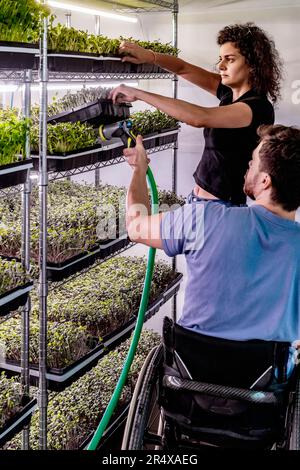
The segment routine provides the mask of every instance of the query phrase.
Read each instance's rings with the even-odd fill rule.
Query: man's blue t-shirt
[[[164,214],[161,224],[161,237],[163,241],[163,248],[167,255],[185,254],[186,258],[188,275],[183,312],[178,323],[184,327],[211,336],[234,340],[246,340],[255,339],[291,342],[300,338],[300,224],[280,217],[259,205],[248,207],[231,207],[215,201],[201,202],[187,204],[178,210]]]

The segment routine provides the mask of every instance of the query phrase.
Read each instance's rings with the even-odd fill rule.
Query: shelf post
[[[66,26],[67,28],[71,28],[72,25],[71,22],[72,15],[70,11],[68,11],[65,16],[66,16]]]
[[[101,28],[100,17],[101,16],[97,15],[95,17],[95,35],[100,35],[101,33]],[[100,168],[97,168],[95,171],[95,186],[98,187],[100,186]]]
[[[173,23],[173,47],[178,48],[178,15],[179,9],[178,0],[174,0],[173,3],[172,15]],[[173,160],[172,169],[172,191],[177,193],[177,167],[178,145],[178,133],[177,138],[172,151]],[[175,295],[172,300],[172,313],[173,321],[176,322],[177,318],[177,295]],[[173,98],[177,99],[178,91],[178,79],[177,75],[174,75],[172,80],[173,90]],[[172,267],[173,271],[176,271],[176,256],[172,260]]]
[[[101,19],[99,15],[95,15],[95,35],[100,35],[101,33],[101,25],[100,21]]]
[[[39,148],[39,200],[40,204],[39,231],[39,311],[40,315],[39,348],[39,390],[38,394],[39,414],[39,448],[46,451],[47,445],[47,408],[48,398],[46,377],[47,357],[47,300],[48,288],[46,263],[47,265],[47,201],[48,183],[47,160],[47,110],[48,94],[47,89],[48,77],[47,44],[48,21],[46,17],[43,22],[43,29],[40,46],[40,134],[39,139],[40,143]],[[44,5],[47,0],[43,0]]]
[[[30,397],[29,357],[30,316],[31,303],[30,294],[22,312],[22,327],[21,350],[21,384],[23,397]],[[30,207],[31,187],[30,170],[28,170],[26,181],[24,185],[22,197],[22,246],[21,250],[22,256],[22,265],[28,274],[30,270]],[[32,72],[31,70],[24,70],[23,113],[24,118],[30,118],[31,110],[31,94]],[[22,450],[29,450],[29,426],[26,426],[22,433]],[[30,131],[28,131],[26,137],[25,155],[26,159],[30,158]]]

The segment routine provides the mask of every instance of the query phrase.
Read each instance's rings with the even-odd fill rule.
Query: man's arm
[[[223,128],[239,128],[249,126],[252,120],[252,109],[245,103],[237,103],[225,106],[208,108],[192,104],[182,100],[167,97],[137,89],[125,85],[121,85],[111,91],[110,98],[115,102],[132,102],[140,100],[151,105],[178,120],[194,127]]]
[[[177,75],[211,93],[215,96],[221,79],[219,74],[208,71],[202,68],[189,63],[177,57],[170,55],[155,52],[148,49],[145,49],[137,44],[125,41],[120,44],[120,53],[125,54],[122,60],[125,62],[129,62],[138,64],[141,63],[154,63],[158,65],[162,68]]]
[[[132,179],[127,193],[126,212],[126,224],[129,237],[132,241],[144,244],[154,248],[162,248],[162,242],[160,232],[160,224],[163,214],[150,215],[150,208],[147,185],[146,178],[146,174],[149,161],[142,143],[142,138],[138,135],[135,149],[125,149],[124,154],[127,161],[133,169]]]

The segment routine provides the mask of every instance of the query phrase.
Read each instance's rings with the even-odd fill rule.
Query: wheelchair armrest
[[[241,388],[231,387],[188,380],[183,380],[177,377],[168,375],[164,375],[163,380],[163,386],[169,389],[177,391],[185,391],[196,392],[201,394],[205,394],[226,399],[234,399],[248,402],[256,404],[266,404],[275,406],[279,406],[282,401],[282,393],[277,393],[262,391],[255,391]]]

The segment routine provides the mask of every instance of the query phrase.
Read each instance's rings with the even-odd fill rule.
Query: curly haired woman
[[[219,73],[213,73],[175,57],[147,50],[134,43],[123,42],[120,47],[120,53],[124,54],[123,61],[135,63],[154,63],[217,96],[220,101],[219,107],[202,107],[180,100],[166,97],[122,85],[112,91],[111,96],[114,102],[130,102],[141,100],[157,108],[175,118],[191,126],[204,128],[205,146],[202,157],[194,174],[195,184],[190,200],[204,199],[221,200],[238,205],[246,203],[243,191],[244,176],[253,151],[259,140],[256,131],[261,124],[274,124],[274,110],[271,101],[275,103],[280,96],[280,86],[282,65],[273,40],[261,29],[252,23],[228,25],[218,33],[217,42],[220,47],[220,55],[218,65]]]

